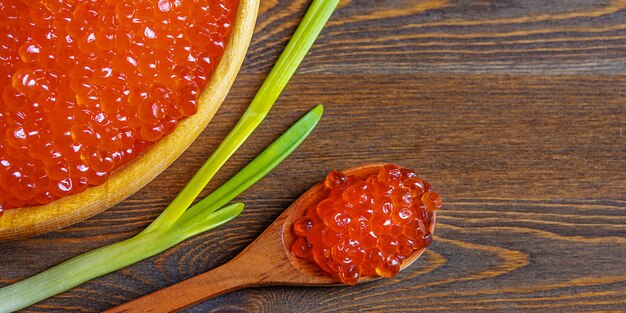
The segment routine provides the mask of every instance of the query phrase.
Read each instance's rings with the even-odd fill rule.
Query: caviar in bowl
[[[19,238],[67,226],[96,214],[131,195],[157,176],[185,150],[209,122],[225,97],[241,65],[253,31],[258,1],[205,1],[206,15],[225,13],[211,8],[221,4],[232,9],[231,20],[222,19],[222,38],[205,16],[189,17],[184,27],[175,23],[183,23],[175,17],[178,9],[190,12],[202,11],[202,1],[117,1],[107,0],[83,2],[58,0],[45,5],[63,5],[74,10],[55,20],[55,14],[66,11],[62,8],[48,9],[52,16],[43,10],[39,1],[4,1],[0,6],[3,13],[2,49],[9,52],[12,61],[2,69],[3,99],[0,148],[0,184],[4,211],[0,221],[0,240]],[[14,20],[8,12],[17,3],[25,18]],[[18,42],[12,47],[7,47],[7,36]],[[95,21],[92,25],[80,21],[86,20]],[[177,9],[178,4],[188,5]],[[17,26],[22,33],[16,33]]]

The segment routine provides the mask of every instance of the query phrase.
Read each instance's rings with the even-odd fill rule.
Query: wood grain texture
[[[355,0],[343,0],[341,9],[326,31],[316,48],[306,60],[301,73],[361,73],[365,74],[436,73],[567,74],[626,74],[626,0],[620,0],[518,0],[395,0],[391,1]],[[270,69],[279,52],[272,43],[281,42],[286,43],[307,1],[270,0],[262,3],[260,23],[245,70],[265,73]]]
[[[312,106],[323,102],[327,112],[316,130],[297,151],[265,179],[237,198],[247,204],[246,211],[232,223],[186,242],[162,254],[86,284],[26,310],[32,312],[101,311],[181,281],[227,262],[257,237],[286,207],[330,170],[352,167],[367,162],[389,161],[413,167],[443,195],[444,207],[438,216],[436,236],[431,248],[414,264],[396,278],[352,287],[313,288],[277,287],[246,289],[212,299],[185,312],[408,312],[519,312],[626,311],[626,143],[624,137],[626,98],[626,9],[625,1],[541,0],[499,1],[426,1],[418,0],[376,1],[345,1],[267,119],[206,189],[214,189],[235,173]],[[243,112],[303,14],[308,1],[264,0],[250,54],[234,87],[211,124],[185,154],[146,188],[104,213],[69,228],[19,242],[0,244],[0,284],[13,283],[85,251],[135,235],[156,217],[215,148]]]

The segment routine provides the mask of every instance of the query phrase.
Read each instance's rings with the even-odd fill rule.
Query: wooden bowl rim
[[[200,134],[213,117],[228,93],[238,73],[250,44],[257,16],[259,0],[241,0],[239,4],[236,21],[225,51],[212,77],[200,96],[198,103],[199,109],[196,114],[180,121],[175,131],[155,143],[139,157],[113,173],[103,185],[90,187],[82,193],[66,197],[45,205],[6,210],[0,218],[0,241],[19,239],[63,228],[84,220],[104,211],[138,191],[154,179],[178,158]]]

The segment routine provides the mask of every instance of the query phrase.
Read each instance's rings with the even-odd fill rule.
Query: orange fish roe
[[[402,262],[415,251],[428,247],[432,240],[432,235],[429,230],[431,225],[434,211],[441,208],[442,201],[439,195],[431,190],[430,184],[419,179],[413,171],[389,164],[380,169],[377,175],[372,175],[363,180],[334,171],[328,174],[324,184],[329,194],[326,198],[307,210],[306,215],[295,222],[292,228],[296,238],[291,247],[292,253],[297,257],[309,260],[334,277],[347,284],[355,284],[361,276],[373,276],[392,277],[398,273]]]
[[[56,199],[85,190],[88,186],[102,184],[115,169],[127,163],[151,144],[174,130],[179,120],[196,113],[199,93],[212,74],[224,50],[236,13],[238,0],[0,0],[0,210],[49,203]]]

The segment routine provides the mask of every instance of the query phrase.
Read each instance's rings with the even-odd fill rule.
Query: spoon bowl
[[[315,265],[306,260],[298,258],[290,252],[290,247],[295,239],[292,228],[296,220],[303,216],[308,208],[319,202],[326,196],[324,183],[320,182],[307,191],[287,208],[259,237],[228,263],[202,274],[114,308],[105,312],[169,312],[179,310],[213,297],[221,295],[234,290],[256,286],[280,285],[315,286],[335,286],[344,284],[325,273]],[[342,171],[345,175],[353,175],[358,178],[363,179],[378,172],[386,163],[372,163]],[[401,263],[401,270],[409,266],[419,258],[426,248],[415,251]],[[362,277],[358,283],[380,279],[380,277]],[[436,213],[433,217],[429,230],[432,234],[436,221]]]
[[[298,258],[290,252],[290,246],[296,239],[292,230],[295,222],[305,214],[308,208],[318,203],[326,197],[324,182],[319,182],[307,191],[293,203],[290,206],[274,223],[284,220],[282,224],[282,233],[283,239],[281,247],[284,251],[284,255],[288,258],[294,268],[298,270],[307,277],[311,277],[310,285],[340,285],[344,284],[331,277],[316,265],[304,259]],[[352,175],[364,181],[367,177],[378,173],[381,168],[388,163],[371,163],[342,171],[345,175]],[[426,248],[415,251],[401,263],[401,269],[408,267],[419,258]],[[361,277],[357,283],[361,283],[382,278],[383,277]],[[435,212],[429,230],[432,234],[435,224]]]

